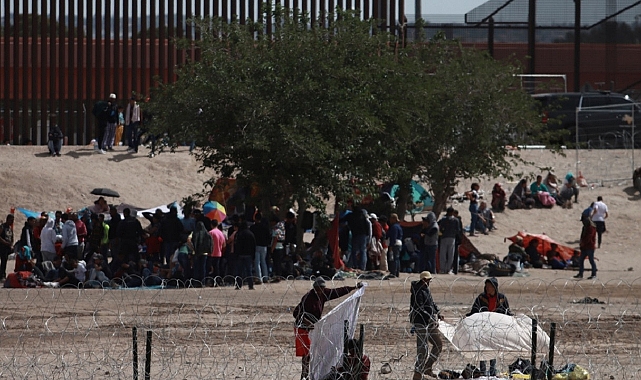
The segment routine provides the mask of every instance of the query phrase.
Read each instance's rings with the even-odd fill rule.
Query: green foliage
[[[506,145],[514,145],[538,135],[539,122],[532,99],[520,89],[517,67],[495,61],[484,53],[462,48],[456,41],[446,41],[441,37],[403,47],[393,36],[383,32],[373,33],[374,22],[359,20],[354,13],[340,11],[310,21],[307,15],[277,6],[264,14],[274,16],[273,33],[266,33],[263,23],[229,24],[217,18],[193,20],[203,39],[196,41],[182,41],[180,46],[187,47],[196,44],[201,58],[180,68],[178,82],[160,85],[152,94],[151,109],[155,133],[167,133],[170,143],[195,140],[198,147],[195,154],[203,168],[212,168],[222,176],[235,176],[242,185],[256,183],[262,195],[283,206],[298,203],[300,213],[309,206],[324,209],[326,198],[334,194],[340,199],[353,198],[356,187],[363,195],[376,192],[375,182],[391,181],[406,185],[415,175],[428,180],[437,201],[438,213],[460,178],[509,175],[519,155],[507,155]]]

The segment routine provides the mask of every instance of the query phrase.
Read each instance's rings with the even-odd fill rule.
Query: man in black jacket
[[[250,290],[254,290],[254,285],[252,273],[252,264],[254,260],[256,251],[256,241],[254,235],[248,227],[247,222],[243,220],[239,222],[238,230],[234,240],[234,252],[237,257],[235,284],[237,290],[242,288],[244,278],[248,278],[248,285]]]
[[[429,285],[433,277],[429,271],[420,272],[420,281],[412,281],[411,288],[410,321],[413,324],[417,340],[417,352],[413,380],[421,380],[424,376],[437,378],[432,369],[434,364],[437,360],[442,350],[443,343],[438,329],[439,319],[443,319],[436,304],[435,304],[429,289]],[[428,342],[432,344],[432,349],[428,352]]]
[[[512,316],[508,300],[506,296],[498,291],[498,280],[494,277],[485,280],[484,289],[484,293],[481,293],[476,299],[470,312],[465,315],[470,316],[476,313],[483,312],[494,312]],[[496,376],[496,359],[490,359],[490,367],[489,376]],[[486,361],[480,361],[480,371],[484,376],[486,373]]]

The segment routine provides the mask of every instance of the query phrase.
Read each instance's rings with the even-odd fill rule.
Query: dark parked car
[[[630,98],[624,94],[605,92],[585,92],[583,93],[559,93],[537,94],[532,96],[540,103],[543,123],[547,124],[549,130],[566,130],[570,132],[564,136],[561,143],[573,145],[576,141],[577,125],[578,120],[578,136],[580,146],[590,148],[632,148],[633,139],[637,147],[641,146],[641,131],[637,131],[635,127],[641,125],[641,108]]]

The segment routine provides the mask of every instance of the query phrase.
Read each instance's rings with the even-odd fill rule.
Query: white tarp
[[[310,353],[310,374],[311,380],[321,380],[331,372],[331,368],[341,361],[343,350],[343,342],[344,320],[349,321],[348,337],[353,338],[358,318],[359,305],[365,289],[365,286],[359,289],[338,305],[316,323],[313,330],[309,333],[311,342]]]
[[[531,353],[532,341],[532,319],[524,315],[510,316],[501,313],[483,312],[474,314],[463,319],[455,325],[440,322],[439,329],[444,336],[454,345],[456,349],[463,352],[473,353],[481,360],[496,358],[497,353],[516,353],[527,354]],[[549,335],[537,324],[537,353],[548,354],[549,350]]]
[[[138,211],[138,216],[142,217],[142,214],[146,212],[151,213],[155,213],[156,209],[160,209],[163,213],[169,213],[170,207],[174,205],[177,209],[178,213],[178,216],[181,220],[183,217],[182,212],[182,208],[178,203],[174,201],[175,202],[171,203],[143,210]]]

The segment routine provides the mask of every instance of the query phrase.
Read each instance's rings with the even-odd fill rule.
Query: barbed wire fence
[[[300,358],[295,357],[292,309],[311,286],[310,281],[290,280],[256,286],[256,290],[236,290],[232,287],[164,289],[160,288],[104,289],[2,289],[0,378],[71,379],[134,378],[134,363],[132,327],[138,330],[138,378],[188,379],[291,379],[300,377]],[[567,278],[547,282],[529,278],[501,278],[500,291],[507,295],[514,312],[536,319],[543,330],[549,333],[551,324],[556,323],[556,350],[554,366],[557,370],[570,362],[586,368],[593,378],[627,379],[636,377],[641,369],[641,308],[639,304],[641,281],[578,282]],[[408,320],[410,281],[416,278],[407,278],[369,282],[361,304],[359,322],[365,326],[364,352],[372,359],[371,379],[405,379],[412,375],[417,343]],[[455,325],[468,312],[475,297],[482,291],[484,278],[466,276],[452,277],[438,276],[429,287],[447,322]],[[475,352],[460,352],[447,342],[435,368],[462,371],[467,363],[478,365]],[[531,358],[527,352],[496,352],[498,371],[506,372],[514,357]],[[151,332],[150,363],[146,358],[147,331]],[[354,285],[356,279],[346,279],[327,286]],[[384,375],[379,371],[388,362],[392,372]],[[341,300],[330,301],[330,307],[336,306]]]

